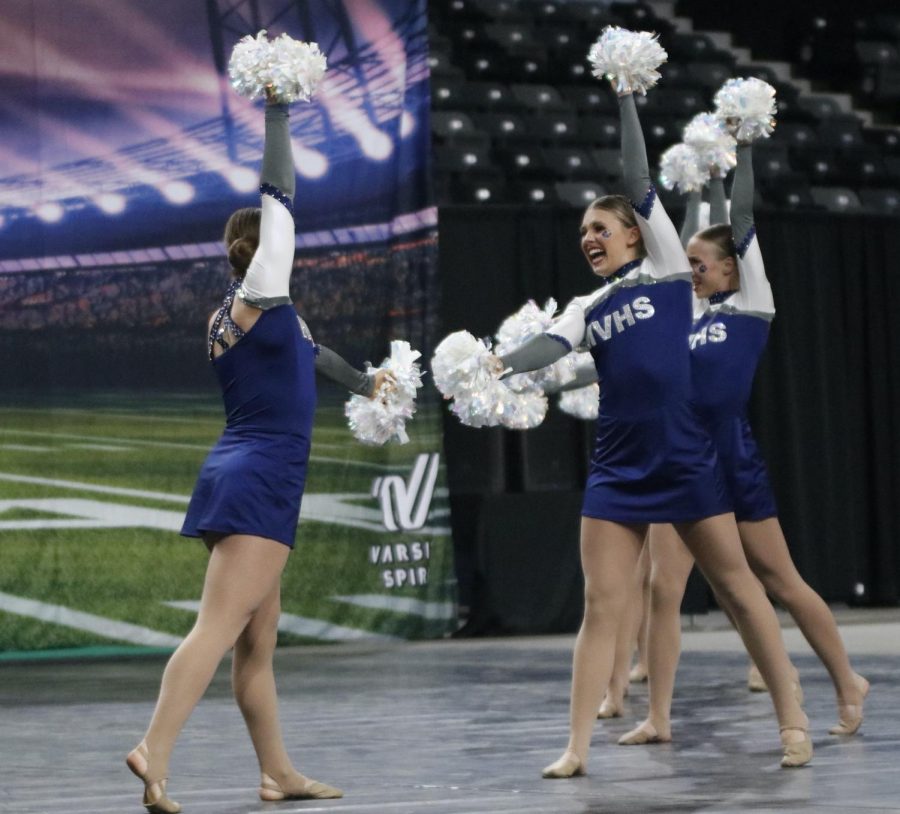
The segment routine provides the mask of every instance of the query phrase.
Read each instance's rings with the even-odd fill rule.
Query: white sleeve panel
[[[569,346],[569,350],[576,349],[584,343],[586,329],[584,307],[584,298],[576,296],[567,306],[562,313],[553,322],[545,332],[549,336],[564,340]]]
[[[657,197],[654,189],[649,214],[645,215],[645,204],[635,210],[636,218],[650,262],[644,265],[654,278],[666,278],[676,275],[690,275],[690,265],[681,242],[680,235]]]
[[[260,242],[247,271],[241,286],[241,298],[250,303],[265,301],[289,296],[289,284],[295,250],[295,226],[293,216],[287,208],[271,195],[265,194],[262,198],[261,207]]]
[[[731,301],[737,311],[754,313],[764,315],[774,315],[775,311],[774,301],[771,287],[767,278],[763,261],[757,238],[754,231],[749,244],[743,254],[739,254],[738,263],[740,278],[740,289]]]

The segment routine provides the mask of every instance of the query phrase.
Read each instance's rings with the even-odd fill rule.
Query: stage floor
[[[736,635],[704,620],[705,629],[687,633],[673,715],[674,744],[621,748],[614,741],[646,712],[646,686],[633,687],[626,718],[597,723],[588,776],[568,781],[542,781],[539,770],[558,756],[566,741],[572,637],[445,641],[384,647],[361,645],[290,649],[278,652],[277,668],[286,741],[300,771],[344,789],[344,800],[263,804],[256,796],[257,771],[248,736],[229,694],[227,661],[185,729],[173,756],[169,789],[186,813],[247,814],[254,812],[367,812],[371,814],[467,814],[529,812],[548,814],[648,814],[652,812],[900,812],[900,680],[900,622],[855,612],[854,622],[841,626],[855,665],[873,683],[861,736],[841,740],[826,733],[836,719],[832,688],[824,669],[800,643],[795,629],[785,633],[801,673],[816,751],[810,767],[781,771],[777,730],[768,695],[748,693],[745,687],[746,665]],[[149,720],[164,662],[156,658],[118,662],[6,664],[0,667],[0,813],[28,814],[141,812],[139,784],[122,762]]]

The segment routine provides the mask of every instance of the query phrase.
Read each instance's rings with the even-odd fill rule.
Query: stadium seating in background
[[[637,100],[653,174],[663,151],[680,140],[683,127],[696,113],[711,109],[713,96],[724,81],[732,76],[758,76],[777,88],[778,124],[771,139],[758,141],[755,150],[758,202],[778,207],[897,213],[896,190],[900,189],[900,132],[894,127],[872,127],[829,92],[847,90],[877,106],[884,101],[900,102],[900,12],[869,19],[832,21],[810,11],[807,31],[802,33],[798,72],[817,77],[814,93],[804,84],[787,81],[776,65],[754,64],[745,50],[733,53],[720,45],[722,38],[659,16],[659,8],[642,2],[597,2],[593,0],[443,0],[429,5],[432,84],[432,128],[439,203],[522,203],[583,205],[592,189],[617,191],[620,176],[618,116],[614,94],[591,74],[586,53],[606,24],[656,31],[669,56],[659,86]],[[817,81],[823,69],[836,79],[832,84]],[[661,190],[662,199],[678,203],[679,197]]]

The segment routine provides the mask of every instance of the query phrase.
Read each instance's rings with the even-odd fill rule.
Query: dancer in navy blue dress
[[[128,767],[145,782],[144,805],[155,814],[175,814],[181,807],[166,796],[167,765],[177,736],[205,690],[224,654],[234,647],[232,671],[233,690],[251,736],[261,770],[260,798],[269,800],[341,797],[340,790],[304,777],[294,767],[286,751],[280,728],[272,661],[280,612],[280,576],[294,542],[306,474],[316,399],[315,374],[317,370],[357,392],[371,396],[384,381],[384,371],[370,377],[355,370],[329,349],[317,346],[291,303],[288,288],[294,253],[293,197],[295,185],[287,107],[270,98],[266,108],[266,135],[261,180],[262,206],[235,211],[226,225],[225,240],[235,278],[220,309],[209,320],[208,353],[222,389],[227,427],[201,468],[181,533],[203,539],[211,553],[196,624],[167,663],[154,716],[142,741],[127,757]]]
[[[780,524],[764,461],[756,445],[747,416],[753,378],[768,337],[769,326],[775,312],[771,288],[767,279],[753,221],[753,180],[751,144],[738,144],[730,224],[725,224],[724,189],[721,179],[712,180],[711,227],[694,232],[697,199],[690,202],[683,235],[692,269],[694,293],[694,321],[690,342],[695,399],[703,422],[713,437],[734,509],[741,540],[750,566],[768,593],[788,611],[831,675],[836,691],[840,723],[829,731],[838,735],[852,735],[859,729],[868,682],[853,671],[834,619],[821,597],[805,582],[792,561]],[[624,746],[671,740],[670,712],[680,648],[680,605],[694,560],[671,525],[654,525],[650,532],[652,619],[649,639],[650,709],[647,720],[618,740]],[[797,682],[796,671],[791,668],[791,680]]]
[[[632,94],[628,91],[619,96],[625,186],[629,196],[603,196],[583,214],[581,250],[603,286],[590,295],[574,299],[547,332],[497,361],[498,368],[518,373],[547,366],[574,348],[589,347],[597,368],[600,390],[596,442],[582,508],[581,558],[585,579],[585,613],[574,651],[569,744],[561,758],[543,770],[546,778],[565,778],[584,773],[593,725],[602,693],[611,678],[618,625],[649,522],[673,522],[721,599],[729,606],[747,646],[768,681],[781,730],[784,767],[808,763],[812,752],[805,716],[792,691],[787,657],[774,611],[750,572],[744,555],[711,438],[702,427],[692,405],[690,357],[686,339],[691,327],[691,271],[676,231],[651,186],[644,143]]]

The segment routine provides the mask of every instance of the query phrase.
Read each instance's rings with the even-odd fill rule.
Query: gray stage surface
[[[345,789],[344,800],[263,804],[256,798],[257,767],[240,716],[230,698],[226,663],[181,737],[173,758],[169,791],[186,813],[247,814],[251,812],[367,812],[371,814],[471,814],[517,812],[568,814],[679,812],[900,812],[900,654],[900,623],[860,617],[842,628],[855,664],[873,683],[861,736],[843,741],[826,734],[836,717],[831,686],[821,665],[797,644],[796,630],[785,632],[803,679],[816,750],[813,764],[801,770],[780,770],[777,732],[768,696],[745,691],[746,663],[733,633],[707,629],[687,634],[673,719],[675,744],[649,747],[617,747],[614,741],[646,710],[646,688],[633,689],[627,718],[597,724],[588,777],[567,781],[542,781],[539,769],[557,757],[566,741],[572,637],[434,642],[387,647],[358,645],[279,651],[277,665],[286,739],[300,771]],[[0,671],[0,812],[20,814],[141,812],[139,785],[122,763],[149,719],[164,661],[147,659],[118,662],[5,664]]]

